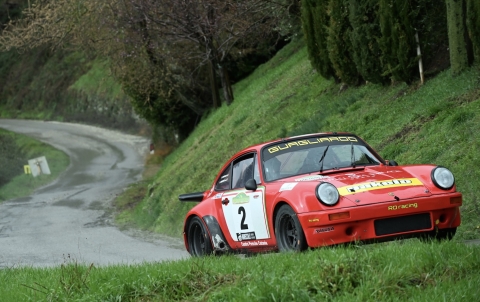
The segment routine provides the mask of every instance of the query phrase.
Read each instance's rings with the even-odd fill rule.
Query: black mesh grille
[[[377,236],[387,235],[392,234],[413,231],[422,230],[431,228],[431,221],[429,213],[422,213],[424,214],[419,214],[378,220],[374,221],[375,232]]]

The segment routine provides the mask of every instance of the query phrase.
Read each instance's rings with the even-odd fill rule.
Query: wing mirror
[[[387,165],[390,166],[398,166],[398,163],[396,161],[392,160],[387,160]]]
[[[257,190],[257,184],[255,180],[254,179],[250,179],[245,182],[245,189],[255,191]]]

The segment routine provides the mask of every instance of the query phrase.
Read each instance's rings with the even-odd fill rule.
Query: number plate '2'
[[[259,186],[255,192],[244,190],[240,190],[224,193],[222,199],[228,198],[229,202],[228,204],[222,203],[222,208],[231,238],[235,241],[239,241],[238,234],[251,233],[255,233],[255,239],[266,239],[270,238],[265,212],[264,190],[264,186]]]

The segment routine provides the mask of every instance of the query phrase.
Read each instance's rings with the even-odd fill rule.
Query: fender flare
[[[211,240],[214,251],[222,252],[226,252],[230,250],[231,250],[231,248],[225,238],[219,224],[217,220],[214,216],[208,215],[202,217],[206,225],[211,237]]]

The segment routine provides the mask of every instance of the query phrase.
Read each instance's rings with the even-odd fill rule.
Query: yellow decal
[[[412,208],[412,207],[417,209],[418,205],[417,203],[410,203],[412,204],[408,204],[398,205],[388,206],[388,210],[398,210]]]
[[[423,186],[422,182],[415,178],[404,178],[400,179],[386,180],[362,183],[354,185],[341,187],[338,190],[339,194],[343,196],[362,192],[381,189],[397,187],[414,186]]]
[[[349,136],[341,136],[337,137],[329,137],[311,138],[309,139],[296,141],[292,142],[284,143],[271,147],[268,149],[269,153],[274,153],[283,150],[295,147],[299,147],[307,145],[318,144],[318,143],[338,141],[339,142],[358,142],[357,138]]]

